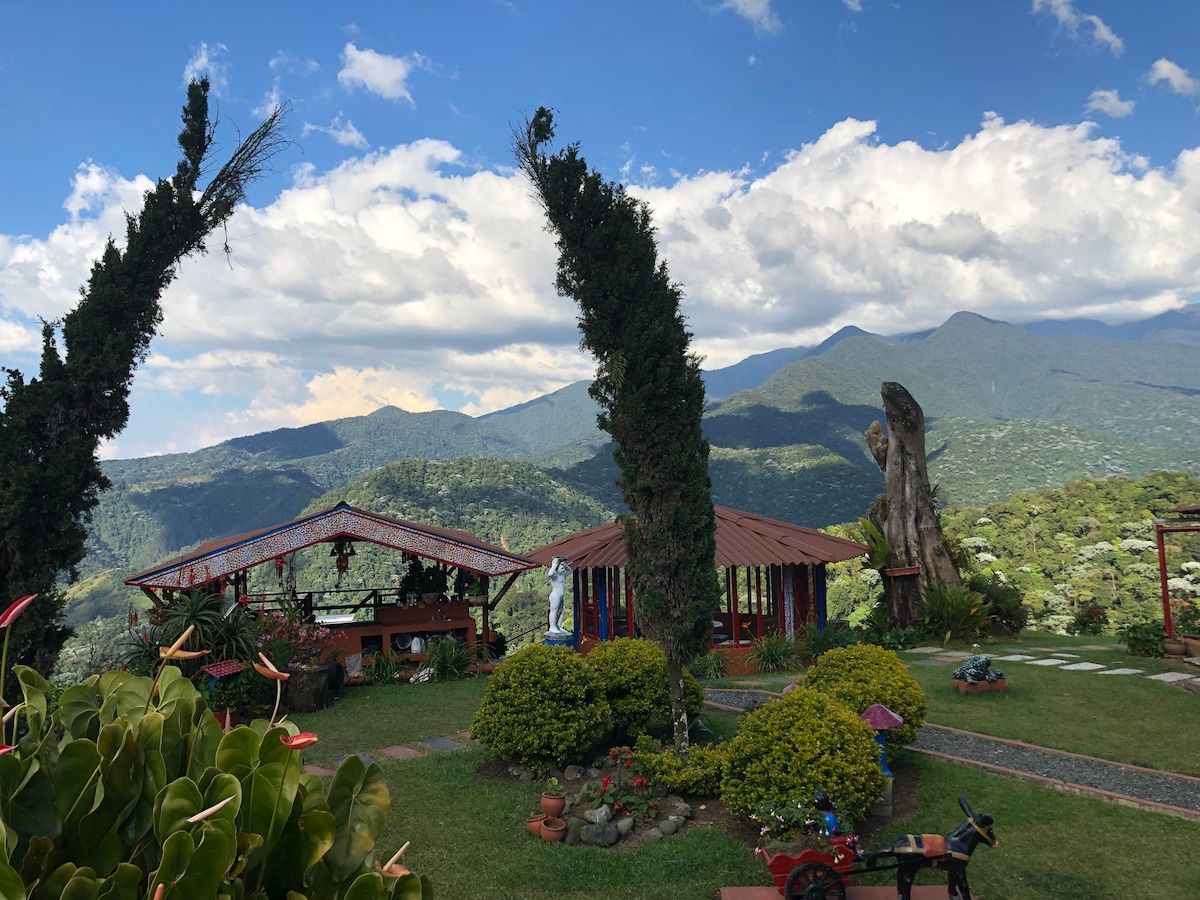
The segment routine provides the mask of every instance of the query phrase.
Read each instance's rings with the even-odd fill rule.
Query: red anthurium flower
[[[318,741],[318,737],[315,733],[303,732],[294,736],[282,735],[280,737],[281,742],[290,749],[299,750],[304,749],[314,744]]]
[[[34,594],[22,598],[16,601],[8,607],[0,618],[0,629],[11,625],[30,603],[38,596]]]
[[[400,863],[401,858],[408,848],[411,842],[406,842],[396,853],[382,869],[382,874],[386,877],[398,878],[410,873],[409,869]]]
[[[0,744],[0,757],[8,753],[12,752],[17,749],[15,745],[10,745]]]

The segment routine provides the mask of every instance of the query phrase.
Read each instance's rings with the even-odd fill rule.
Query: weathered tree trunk
[[[901,383],[884,382],[881,393],[888,426],[886,435],[878,421],[873,422],[865,434],[868,446],[885,476],[886,517],[882,528],[888,545],[887,568],[883,580],[890,621],[896,627],[905,627],[920,617],[920,602],[931,582],[957,586],[961,581],[943,536],[927,473],[923,410]],[[916,573],[906,574],[899,571],[916,567]]]

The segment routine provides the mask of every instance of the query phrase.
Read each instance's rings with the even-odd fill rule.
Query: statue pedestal
[[[575,649],[576,645],[574,634],[570,632],[554,632],[546,631],[541,641],[543,644],[551,646],[563,646]]]

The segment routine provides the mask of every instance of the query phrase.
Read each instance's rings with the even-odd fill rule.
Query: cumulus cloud
[[[1097,15],[1080,12],[1074,5],[1074,0],[1033,0],[1031,10],[1035,13],[1045,13],[1051,15],[1058,23],[1074,39],[1081,39],[1090,34],[1093,44],[1107,46],[1114,56],[1119,56],[1123,51],[1123,40],[1105,23]]]
[[[729,10],[751,23],[757,33],[775,34],[782,30],[782,23],[771,7],[771,0],[725,0],[717,7],[717,11]]]
[[[208,76],[212,93],[219,97],[224,93],[228,85],[227,64],[221,59],[227,51],[227,46],[219,43],[210,47],[207,43],[202,42],[187,63],[183,73],[183,82],[185,86],[192,81]]]
[[[1146,77],[1148,82],[1153,85],[1164,81],[1173,93],[1190,96],[1200,93],[1200,80],[1191,77],[1186,69],[1167,59],[1161,57],[1152,66]]]
[[[1125,117],[1134,113],[1135,101],[1120,99],[1118,91],[1114,89],[1096,89],[1090,94],[1088,102],[1085,108],[1086,111],[1098,111],[1115,118]]]
[[[368,146],[368,142],[358,129],[353,124],[349,119],[343,125],[340,114],[327,126],[320,126],[305,122],[301,133],[306,136],[314,132],[324,133],[331,137],[335,142],[341,145],[364,149]]]
[[[345,45],[342,55],[343,66],[338,75],[338,81],[348,88],[361,87],[386,99],[404,100],[411,104],[414,102],[407,84],[410,75],[414,69],[429,69],[431,64],[428,58],[416,52],[402,57],[385,55],[369,49],[359,50],[352,41]]]
[[[1183,153],[1169,169],[1154,169],[1088,124],[1047,127],[987,116],[976,132],[942,149],[879,141],[874,123],[846,118],[766,171],[707,171],[629,189],[652,205],[662,255],[685,290],[685,315],[710,369],[777,347],[815,344],[846,324],[886,334],[928,329],[962,308],[1011,322],[1083,315],[1118,322],[1177,308],[1200,291],[1200,148]],[[522,402],[592,375],[594,363],[579,350],[575,304],[554,292],[556,249],[525,183],[516,174],[465,168],[458,150],[444,141],[422,140],[356,157],[329,171],[300,168],[291,186],[266,206],[240,208],[228,225],[231,254],[188,259],[164,298],[163,328],[134,384],[138,396],[192,412],[168,448],[161,420],[146,424],[161,449],[189,449],[234,435],[360,413],[387,403],[418,411],[447,401],[473,416]],[[37,365],[31,323],[67,312],[107,234],[123,234],[121,207],[135,209],[148,183],[90,164],[78,171],[62,225],[43,238],[0,237],[0,351],[12,346],[22,365]],[[130,429],[119,445],[143,454]]]

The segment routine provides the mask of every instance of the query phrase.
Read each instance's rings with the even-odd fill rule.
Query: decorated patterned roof
[[[366,542],[450,564],[458,568],[490,576],[497,576],[536,568],[540,563],[481,541],[469,532],[405,521],[349,506],[344,501],[328,509],[285,523],[241,535],[208,542],[188,553],[126,579],[125,585],[153,589],[186,589],[266,563],[304,548],[344,538]]]
[[[812,565],[842,561],[865,555],[869,548],[863,544],[829,535],[816,530],[786,523],[723,506],[715,506],[716,562],[717,566]],[[619,521],[570,535],[527,554],[529,558],[544,566],[549,566],[555,556],[565,558],[574,569],[587,568],[623,567],[626,561],[623,528]]]

